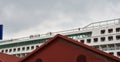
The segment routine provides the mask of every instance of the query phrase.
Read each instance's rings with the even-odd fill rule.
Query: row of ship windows
[[[108,41],[112,41],[113,40],[113,36],[108,36]],[[102,42],[106,41],[106,37],[101,37],[100,40]],[[94,43],[95,42],[98,42],[99,38],[93,38]],[[116,35],[116,40],[120,40],[120,35]],[[89,43],[91,43],[91,39],[87,39],[86,42]],[[84,43],[85,41],[86,40],[80,40],[81,43]]]
[[[119,58],[120,56],[120,52],[117,52],[116,51],[117,55]],[[116,55],[114,54],[115,52],[114,52],[109,52],[109,54],[114,55]]]
[[[113,29],[111,28],[112,29],[108,29],[108,33],[113,33]],[[119,27],[115,29],[116,32],[120,32],[120,27]],[[101,34],[105,34],[106,32],[106,30],[101,30]]]
[[[96,45],[92,47],[94,47],[101,50],[105,51],[116,50],[120,50],[120,43],[116,44],[112,44],[100,45]]]
[[[20,57],[20,58],[24,57],[28,54],[30,53],[21,53],[19,54],[13,54],[13,56]]]
[[[88,32],[84,33],[80,33],[71,35],[67,35],[69,38],[76,39],[84,38],[89,37],[92,35],[92,32]]]
[[[99,45],[92,46],[100,50],[105,51],[120,50],[120,43],[115,43],[117,44],[112,44],[100,45]],[[110,54],[120,57],[120,51],[116,52],[107,52]]]
[[[34,46],[29,46],[16,48],[11,49],[7,49],[1,50],[1,52],[6,53],[16,52],[25,51],[32,50],[40,46],[38,45]]]

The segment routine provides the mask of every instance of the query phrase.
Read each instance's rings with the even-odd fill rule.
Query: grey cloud
[[[4,24],[5,34],[5,36],[12,36],[14,34],[21,33],[21,32],[23,33],[28,30],[32,32],[31,33],[36,30],[38,32],[37,30],[44,31],[49,31],[65,29],[70,29],[78,27],[84,26],[92,22],[108,19],[116,18],[120,16],[119,14],[120,8],[120,1],[118,0],[0,0],[0,23]]]

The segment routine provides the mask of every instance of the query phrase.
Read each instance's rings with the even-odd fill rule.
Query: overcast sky
[[[90,23],[99,21],[112,19],[120,17],[120,0],[0,0],[0,24],[3,24],[4,26],[4,31],[3,36],[4,34],[4,39],[8,39],[15,38],[23,37],[35,34],[43,34],[49,32],[54,32],[64,30],[68,30],[70,29],[82,27],[87,25]]]

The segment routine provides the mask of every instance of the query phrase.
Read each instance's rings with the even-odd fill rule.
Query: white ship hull
[[[69,37],[79,41],[80,42],[94,47],[104,51],[115,56],[120,57],[120,19],[114,19],[110,20],[104,21],[92,23],[82,28],[80,28],[69,30],[62,31],[56,32],[50,32],[46,34],[30,35],[29,37],[25,37],[21,38],[8,40],[4,40],[0,42],[0,52],[1,52],[13,55],[20,57],[24,57],[25,56],[38,47],[48,40],[50,38],[57,34],[61,34]]]

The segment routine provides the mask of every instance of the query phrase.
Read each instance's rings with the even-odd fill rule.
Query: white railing
[[[120,18],[116,19],[109,20],[98,22],[92,23],[82,28],[77,28],[69,30],[60,31],[56,32],[49,32],[45,34],[31,35],[27,37],[18,38],[16,39],[4,40],[0,41],[0,43],[14,41],[19,41],[28,40],[36,38],[47,38],[48,36],[48,38],[53,36],[57,34],[63,34],[63,35],[72,33],[81,31],[91,29],[98,28],[102,26],[107,26],[113,24],[113,25],[120,24]]]

